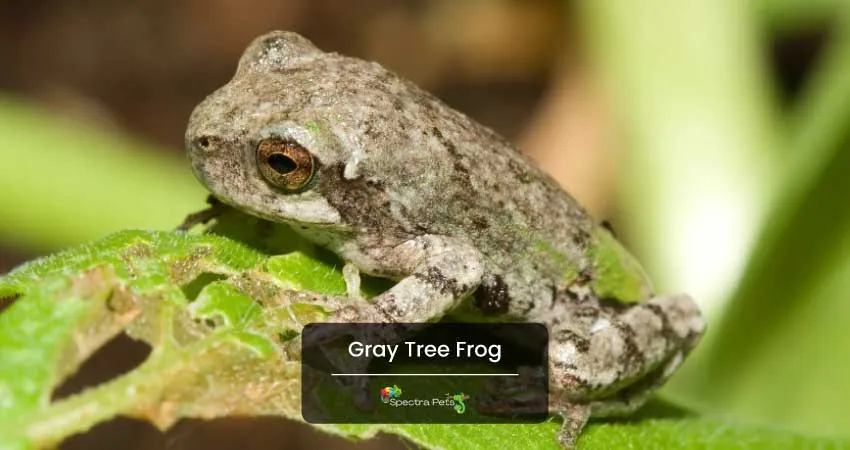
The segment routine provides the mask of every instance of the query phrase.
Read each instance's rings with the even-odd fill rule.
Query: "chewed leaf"
[[[284,357],[298,341],[280,339],[280,335],[300,331],[299,317],[292,312],[294,292],[285,288],[297,284],[282,272],[275,276],[259,269],[266,256],[235,241],[218,236],[136,231],[119,232],[93,244],[66,251],[22,266],[0,280],[2,292],[23,294],[0,315],[0,442],[23,441],[35,446],[50,445],[73,433],[83,431],[97,423],[120,414],[146,417],[163,428],[182,417],[212,417],[232,413],[238,403],[246,411],[297,417],[297,389],[288,391],[298,379],[297,362]],[[141,366],[127,374],[75,396],[50,403],[50,393],[96,349],[122,331],[153,346],[154,352]],[[269,391],[274,391],[276,408],[269,410],[244,396],[244,386],[255,376],[267,381]],[[206,285],[192,304],[181,289],[204,274],[219,274],[220,278]],[[150,411],[151,404],[164,398],[176,399],[176,411]],[[70,420],[89,408],[97,408],[97,414],[83,414],[86,420]],[[232,372],[232,368],[249,363],[251,371]],[[209,326],[208,318],[218,318],[221,326]],[[306,310],[316,317],[317,307],[309,304]],[[265,392],[262,383],[253,383],[259,393]],[[313,300],[314,296],[300,295],[299,300]],[[207,403],[212,397],[227,402]],[[198,403],[207,405],[198,412]]]
[[[35,448],[55,445],[70,435],[88,430],[94,425],[120,415],[143,418],[164,430],[183,417],[212,418],[233,415],[273,415],[300,421],[300,331],[305,323],[325,320],[330,312],[328,296],[339,296],[347,291],[338,262],[323,262],[310,251],[271,256],[238,242],[218,236],[129,231],[114,234],[100,241],[21,266],[0,281],[0,292],[23,294],[0,315],[0,448]],[[657,419],[591,425],[580,441],[581,449],[642,447],[739,448],[739,442],[748,442],[748,448],[830,448],[837,443],[684,415],[651,416]],[[380,432],[399,435],[427,449],[488,449],[522,444],[523,448],[558,449],[554,436],[560,424],[553,420],[539,424],[523,425],[356,425],[316,426],[324,431],[354,439],[365,439]],[[51,402],[51,392],[100,346],[122,331],[132,338],[146,341],[153,349],[147,359],[130,372],[72,396]]]
[[[130,230],[115,233],[89,245],[69,250],[22,265],[0,279],[0,292],[23,292],[43,279],[47,275],[74,274],[98,265],[112,265],[119,280],[143,288],[155,288],[166,281],[180,283],[205,271],[210,272],[232,274],[254,267],[263,260],[263,255],[239,243],[214,235],[189,235],[174,233]]]
[[[114,277],[108,270],[94,270],[77,277],[65,278],[52,277],[28,289],[28,293],[0,316],[0,419],[0,423],[9,421],[28,410],[44,406],[49,400],[50,392],[68,368],[40,364],[45,361],[65,360],[67,365],[77,365],[80,359],[75,357],[77,353],[89,353],[82,349],[99,340],[94,336],[80,336],[80,325],[105,306],[106,299],[112,294]],[[75,336],[79,337],[74,347],[68,348],[74,341]],[[117,328],[102,323],[102,328]],[[111,337],[109,331],[101,333]]]

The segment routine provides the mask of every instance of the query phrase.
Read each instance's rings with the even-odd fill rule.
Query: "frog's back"
[[[384,128],[372,130],[383,144],[383,163],[408,176],[397,177],[390,191],[395,193],[394,200],[411,230],[462,237],[470,240],[485,255],[489,280],[495,290],[509,292],[509,314],[527,316],[536,314],[532,309],[546,308],[545,298],[573,298],[584,295],[629,302],[646,300],[651,295],[650,286],[642,269],[608,231],[598,226],[580,205],[552,178],[498,134],[455,110],[410,82],[375,64],[345,58],[371,75],[362,88],[374,91],[356,98],[377,102],[373,110],[381,117],[370,122],[383,124]]]
[[[438,102],[433,106],[445,119],[443,129],[434,129],[443,148],[457,156],[452,172],[452,178],[459,181],[450,183],[431,204],[432,210],[426,213],[461,218],[455,221],[432,221],[436,224],[452,224],[448,229],[434,229],[435,233],[453,233],[452,227],[463,228],[463,233],[476,241],[476,245],[487,257],[498,282],[504,282],[511,297],[511,312],[520,315],[536,315],[532,309],[545,309],[548,305],[542,299],[575,299],[589,295],[626,302],[641,301],[651,297],[650,285],[641,267],[608,231],[598,225],[580,205],[552,178],[536,164],[496,133]]]
[[[348,159],[326,169],[317,187],[349,225],[371,230],[379,229],[386,245],[426,233],[451,236],[470,241],[485,257],[486,286],[509,296],[509,314],[528,316],[533,308],[545,308],[545,299],[564,298],[589,293],[622,301],[638,301],[649,297],[649,286],[640,267],[608,232],[596,226],[585,210],[548,175],[496,133],[463,115],[408,81],[375,63],[319,51],[300,36],[286,33],[272,35],[249,50],[229,88],[240,92],[249,109],[275,112],[264,115],[271,124],[284,120],[305,124],[319,121],[341,140],[340,145],[348,149]],[[235,130],[261,125],[254,116],[245,116],[251,123],[232,123]]]

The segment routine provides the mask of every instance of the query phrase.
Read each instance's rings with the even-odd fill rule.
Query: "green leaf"
[[[846,449],[850,443],[836,439],[814,438],[766,427],[749,426],[738,423],[716,419],[694,418],[686,419],[672,419],[652,420],[631,424],[608,424],[590,427],[580,442],[584,449],[648,448],[659,449],[793,449],[797,450],[812,449]]]
[[[0,440],[6,448],[28,448],[54,445],[66,437],[119,415],[142,418],[165,430],[182,417],[214,418],[229,415],[276,415],[300,421],[299,340],[293,339],[305,323],[325,319],[325,295],[346,292],[338,263],[309,256],[320,253],[301,243],[304,252],[272,256],[239,242],[219,236],[142,231],[126,231],[22,266],[0,280],[0,295],[21,295],[0,317]],[[682,445],[688,448],[734,448],[742,439],[753,448],[831,448],[830,442],[757,427],[739,425],[658,408],[657,404],[629,422],[593,423],[581,439],[582,448],[627,448],[637,441],[642,448],[665,448],[669,445]],[[554,420],[535,425],[322,425],[319,429],[353,439],[369,438],[379,432],[397,434],[427,449],[494,448],[521,442],[524,448],[557,449],[554,437],[560,423]],[[147,360],[130,372],[68,398],[51,402],[50,393],[99,347],[122,331],[154,348]],[[292,231],[283,226],[264,224],[266,242],[281,243]],[[245,227],[260,226],[252,219],[233,212],[223,222],[242,220]],[[200,284],[194,297],[186,297],[187,286]],[[275,244],[264,249],[274,254]]]
[[[790,432],[761,426],[737,423],[722,419],[692,416],[669,404],[657,401],[649,404],[633,418],[627,421],[591,422],[579,440],[579,449],[586,450],[627,449],[631,448],[652,449],[776,449],[832,449],[847,448],[850,443],[843,441],[808,437]],[[539,424],[529,425],[380,425],[338,426],[332,430],[338,432],[353,433],[358,436],[372,436],[378,431],[401,435],[425,448],[440,449],[485,449],[511,447],[527,449],[560,449],[552,437],[561,425],[553,420]]]
[[[239,243],[212,235],[187,235],[158,232],[128,231],[115,234],[94,243],[26,264],[0,280],[0,295],[21,295],[0,317],[0,369],[0,435],[11,440],[26,439],[36,446],[49,445],[74,432],[84,431],[96,423],[118,415],[143,416],[164,427],[183,416],[199,416],[198,407],[207,417],[222,413],[222,404],[234,409],[247,402],[235,393],[244,390],[240,374],[232,373],[232,368],[253,361],[255,376],[273,371],[291,382],[275,386],[281,396],[277,411],[295,414],[297,403],[292,400],[292,385],[297,382],[297,363],[289,361],[286,365],[272,358],[276,338],[288,329],[297,328],[298,313],[287,313],[288,303],[258,315],[259,306],[237,290],[263,291],[269,306],[282,302],[292,293],[283,288],[284,283],[259,271],[265,256]],[[50,393],[94,351],[122,330],[132,337],[149,343],[155,350],[147,361],[130,373],[71,398],[50,404]],[[220,283],[210,283],[200,294],[199,313],[195,316],[181,288],[205,273],[216,273],[233,280],[233,284],[222,290]],[[170,395],[183,411],[149,411],[152,403]],[[200,378],[217,381],[215,392],[202,394],[193,388]],[[230,318],[229,323],[209,327],[202,319],[212,314]],[[215,399],[225,401],[217,406],[206,404]]]
[[[684,368],[674,390],[690,398],[688,402],[706,409],[722,410],[748,420],[775,423],[822,435],[850,436],[850,418],[846,413],[850,392],[844,388],[850,376],[850,342],[847,338],[847,324],[850,319],[850,304],[847,300],[850,289],[850,211],[846,206],[846,193],[850,191],[850,135],[847,124],[850,120],[850,21],[844,16],[843,26],[824,56],[798,104],[789,118],[788,163],[783,187],[740,284],[727,310],[713,324],[701,351]]]
[[[120,229],[132,227],[168,228],[178,225],[188,211],[201,208],[204,191],[192,175],[188,163],[156,149],[135,143],[125,137],[86,128],[77,123],[51,116],[21,102],[0,95],[0,166],[3,170],[0,179],[0,238],[26,249],[44,251],[82,243]]]
[[[777,151],[776,109],[770,76],[761,53],[763,37],[755,25],[748,3],[737,0],[707,0],[685,1],[646,0],[638,2],[601,0],[579,3],[593,58],[601,80],[605,83],[613,114],[623,138],[618,144],[621,170],[616,174],[621,194],[618,211],[627,225],[622,234],[661,292],[689,292],[708,314],[718,309],[746,260],[746,251],[755,236],[777,182],[780,157]]]

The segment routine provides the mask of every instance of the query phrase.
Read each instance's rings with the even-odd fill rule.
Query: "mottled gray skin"
[[[185,139],[195,174],[220,201],[265,219],[291,224],[301,235],[330,249],[363,272],[399,281],[395,286],[372,302],[339,309],[333,320],[357,322],[420,322],[434,320],[449,313],[485,320],[523,320],[546,323],[550,330],[550,402],[552,410],[566,417],[560,440],[570,448],[589,415],[625,414],[641,404],[649,391],[667,378],[700,337],[705,324],[689,296],[653,297],[650,284],[632,258],[554,181],[498,135],[377,64],[322,51],[295,33],[273,32],[255,40],[242,57],[235,77],[194,109]],[[267,182],[257,168],[256,150],[259,140],[274,137],[296,142],[311,152],[320,165],[312,186],[299,193],[287,193]],[[619,290],[610,286],[623,280],[633,288]],[[616,256],[600,261],[596,248]]]

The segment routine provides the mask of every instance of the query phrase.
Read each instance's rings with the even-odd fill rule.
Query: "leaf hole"
[[[130,338],[127,334],[123,332],[113,338],[87,358],[78,370],[53,391],[51,401],[57,401],[79,393],[88,388],[99,385],[133,370],[146,360],[151,351],[151,347],[147,343]]]
[[[23,296],[20,294],[14,294],[9,296],[0,297],[0,313],[2,313],[19,299]]]
[[[226,280],[227,276],[220,274],[208,272],[204,272],[185,285],[181,288],[184,294],[189,301],[194,301],[205,286],[216,281]]]
[[[288,328],[278,333],[278,341],[282,344],[290,341],[298,337],[300,333],[293,329]]]
[[[224,321],[222,320],[220,316],[212,316],[214,317],[198,318],[193,319],[196,324],[199,324],[207,328],[212,331],[221,326],[225,325]]]

